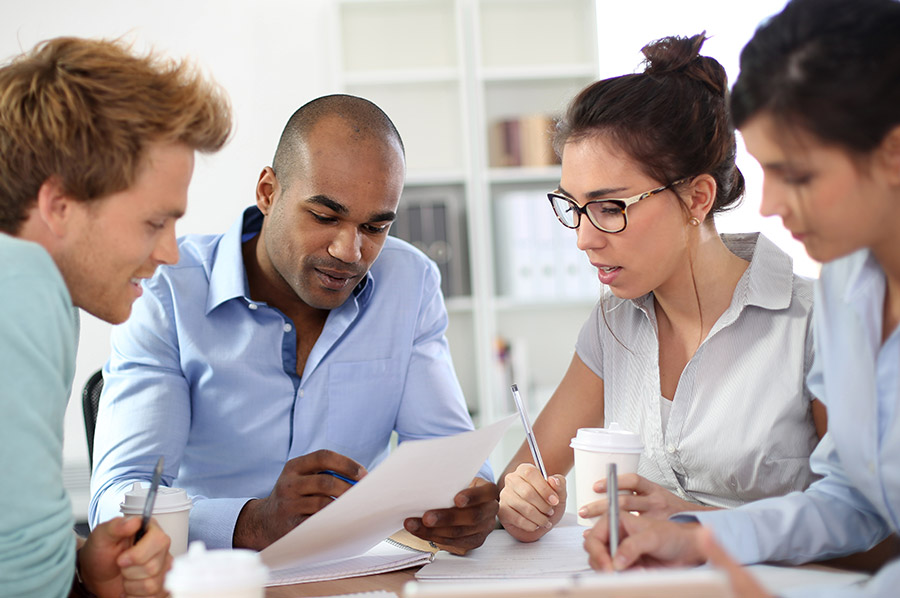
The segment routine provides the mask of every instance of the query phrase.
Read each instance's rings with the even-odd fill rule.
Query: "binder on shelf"
[[[437,264],[441,274],[441,288],[445,297],[470,295],[470,278],[466,219],[461,188],[453,187],[408,188],[401,199],[396,219],[391,228],[390,234],[406,241],[417,247]]]
[[[589,300],[599,297],[600,287],[596,272],[583,252],[577,248],[575,232],[562,226],[554,216],[542,190],[507,190],[494,197],[494,219],[497,262],[496,267],[498,295],[524,301]]]

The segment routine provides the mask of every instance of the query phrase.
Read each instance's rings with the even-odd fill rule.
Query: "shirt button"
[[[671,444],[667,446],[667,450],[670,454],[674,454],[676,451],[676,447],[673,445]]]
[[[302,389],[300,389],[298,394],[300,398],[304,397],[304,390]]]
[[[874,464],[871,460],[869,463],[868,461],[868,468],[871,473],[875,473],[875,469]]]
[[[248,307],[250,310],[256,310],[258,309],[258,305],[254,303],[250,303],[249,302]]]
[[[283,328],[285,332],[290,332],[292,329],[292,327],[290,323],[285,323]]]

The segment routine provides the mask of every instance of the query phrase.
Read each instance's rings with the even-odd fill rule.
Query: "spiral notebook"
[[[423,565],[431,562],[436,549],[405,531],[400,531],[375,546],[363,554],[358,556],[298,567],[290,567],[270,571],[268,586],[286,585],[301,583],[325,581],[385,573]]]

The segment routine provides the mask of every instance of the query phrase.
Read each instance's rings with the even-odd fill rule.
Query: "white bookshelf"
[[[468,292],[463,296],[448,296],[448,337],[459,379],[477,423],[490,423],[510,411],[512,403],[496,355],[496,339],[512,340],[517,379],[534,417],[569,365],[578,331],[597,299],[590,289],[567,295],[565,285],[556,285],[530,297],[508,292],[503,283],[519,251],[535,251],[535,262],[543,258],[537,241],[524,248],[502,245],[510,232],[506,206],[529,204],[530,216],[517,215],[524,227],[540,221],[541,234],[564,235],[543,195],[559,183],[559,166],[495,167],[489,163],[488,130],[495,121],[533,114],[560,115],[572,96],[598,75],[595,0],[334,0],[331,18],[334,89],[372,99],[391,116],[403,137],[407,152],[408,176],[402,204],[441,190],[459,196],[465,216],[465,251],[469,260]],[[521,430],[513,429],[510,440],[493,458],[499,469],[521,439]]]

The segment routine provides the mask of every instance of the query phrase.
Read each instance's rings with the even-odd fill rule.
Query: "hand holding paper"
[[[492,532],[499,505],[499,491],[497,485],[481,478],[475,478],[468,488],[458,493],[454,498],[454,507],[446,509],[437,509],[428,511],[420,518],[409,518],[403,523],[406,529],[420,538],[434,542],[440,547],[455,554],[463,554],[482,545],[485,539]]]
[[[481,429],[443,438],[404,442],[379,466],[342,494],[339,499],[319,511],[262,552],[263,563],[273,569],[354,556],[362,553],[402,527],[406,518],[419,517],[429,509],[447,509],[453,506],[454,497],[471,481],[516,416],[511,416]]]

